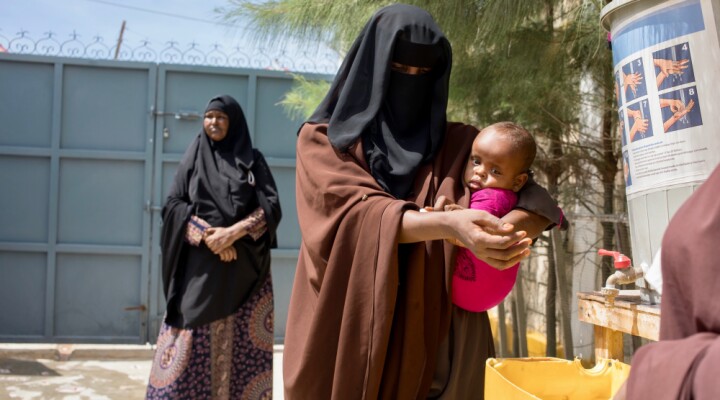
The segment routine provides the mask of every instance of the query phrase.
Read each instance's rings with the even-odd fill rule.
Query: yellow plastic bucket
[[[530,358],[511,358],[501,359],[491,358],[486,361],[485,392],[485,400],[601,400],[607,400],[612,398],[630,373],[630,366],[616,360],[601,359],[593,368],[587,369],[582,366],[579,359],[572,361],[556,358],[548,358],[532,357]]]

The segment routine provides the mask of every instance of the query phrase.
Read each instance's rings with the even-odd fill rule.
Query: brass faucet
[[[623,254],[615,251],[610,251],[603,249],[599,249],[598,254],[602,256],[612,256],[614,260],[614,265],[616,272],[609,276],[603,288],[601,288],[601,293],[605,298],[607,304],[612,305],[615,299],[619,294],[619,290],[616,285],[632,283],[643,276],[643,271],[641,267],[632,267],[632,260]]]

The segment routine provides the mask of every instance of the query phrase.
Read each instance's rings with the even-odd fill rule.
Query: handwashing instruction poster
[[[623,167],[628,197],[674,185],[703,181],[720,161],[720,58],[720,49],[711,0],[686,0],[682,1],[667,1],[633,15],[612,28],[612,41],[616,95],[622,140]]]

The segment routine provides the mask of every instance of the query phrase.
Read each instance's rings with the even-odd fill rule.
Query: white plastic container
[[[672,1],[650,0],[615,0],[603,8],[600,22],[611,33],[617,97],[617,106],[623,137],[622,145],[632,249],[633,264],[650,266],[660,247],[663,235],[670,219],[680,206],[707,177],[720,161],[720,43],[717,27],[720,23],[720,0],[690,0]]]

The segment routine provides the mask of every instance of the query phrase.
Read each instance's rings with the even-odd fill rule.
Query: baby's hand
[[[450,211],[461,210],[465,208],[454,203],[453,203],[444,196],[440,195],[433,206],[426,206],[421,209],[420,208],[420,212],[443,211]]]
[[[447,242],[455,246],[462,247],[466,247],[460,241],[454,238],[449,238],[444,240],[448,241]]]
[[[454,204],[448,204],[444,206],[444,211],[453,211],[462,210],[466,208],[461,206],[457,204],[452,203]]]
[[[434,211],[445,211],[446,207],[453,204],[453,203],[444,196],[442,195],[437,198],[435,203],[433,207]]]

